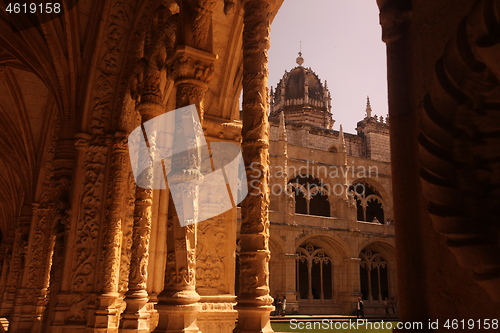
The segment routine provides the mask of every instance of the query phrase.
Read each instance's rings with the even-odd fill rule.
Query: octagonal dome
[[[325,81],[324,85],[317,74],[310,68],[302,67],[303,59],[300,53],[297,59],[298,66],[286,72],[274,91],[271,87],[271,108],[270,117],[278,117],[280,112],[284,112],[287,121],[307,123],[317,126],[328,128],[332,128],[334,122],[331,116],[331,96]]]

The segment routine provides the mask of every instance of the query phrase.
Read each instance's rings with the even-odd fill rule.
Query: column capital
[[[171,74],[177,84],[184,83],[191,83],[205,87],[214,75],[214,64],[217,59],[217,55],[213,53],[197,49],[187,45],[178,46],[173,56]]]

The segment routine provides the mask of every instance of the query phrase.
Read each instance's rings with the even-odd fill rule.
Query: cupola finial
[[[301,46],[301,40],[300,42],[299,55],[296,59],[296,63],[301,67],[304,62],[304,58],[302,57]]]

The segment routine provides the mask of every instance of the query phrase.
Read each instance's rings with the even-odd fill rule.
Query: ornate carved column
[[[72,214],[61,221],[65,226],[66,232],[58,230],[59,237],[64,237],[64,257],[55,261],[61,263],[64,267],[56,267],[57,271],[53,271],[55,280],[54,291],[57,295],[55,304],[48,306],[51,310],[49,323],[51,332],[62,332],[67,323],[80,327],[89,325],[88,320],[92,320],[87,311],[93,308],[94,294],[97,290],[98,269],[100,254],[100,239],[103,226],[102,219],[105,209],[104,205],[106,168],[109,149],[102,128],[95,126],[92,130],[93,134],[82,133],[76,134],[72,143],[76,149],[76,168],[80,171],[75,174],[71,206]],[[93,120],[94,124],[103,124],[107,118],[103,114],[95,114]]]
[[[108,143],[111,147],[111,159],[109,180],[107,186],[107,201],[106,205],[109,212],[103,223],[102,242],[103,254],[100,260],[100,267],[99,271],[101,286],[101,293],[97,298],[97,308],[95,312],[94,325],[95,332],[112,328],[118,329],[118,311],[116,302],[119,296],[118,292],[119,274],[121,256],[122,234],[122,219],[124,218],[123,207],[125,193],[128,186],[127,182],[129,169],[128,166],[127,134],[123,132],[117,132],[114,137],[108,137]]]
[[[268,77],[267,59],[267,51],[270,45],[269,38],[271,13],[270,2],[263,0],[249,1],[242,1],[244,8],[243,54],[243,127],[242,134],[243,138],[242,147],[248,182],[253,182],[249,190],[249,194],[242,203],[242,214],[240,264],[240,294],[237,298],[238,322],[235,333],[251,333],[272,332],[269,318],[273,300],[269,293],[269,227],[270,223],[268,218],[269,198],[269,125],[267,116],[268,106],[267,77]]]
[[[127,306],[123,314],[120,326],[120,332],[150,332],[150,314],[146,306],[149,300],[147,290],[147,271],[149,256],[149,247],[152,219],[153,183],[153,165],[156,143],[156,132],[152,130],[147,132],[148,150],[139,152],[141,161],[148,161],[142,184],[147,184],[146,188],[137,186],[136,190],[131,255],[128,291],[125,298]],[[165,109],[162,103],[163,95],[161,88],[162,83],[166,80],[165,71],[165,59],[160,52],[153,54],[146,67],[141,100],[136,109],[141,115],[142,124],[164,113]],[[157,65],[163,63],[163,67]]]
[[[10,330],[17,332],[29,332],[33,326],[36,318],[38,322],[42,319],[35,316],[39,313],[37,310],[37,305],[44,302],[47,295],[47,278],[44,274],[48,274],[51,255],[48,251],[50,247],[50,240],[48,236],[50,229],[50,222],[54,214],[52,205],[47,205],[33,204],[33,213],[25,267],[21,281],[20,288],[18,287],[11,321]]]
[[[185,227],[181,227],[177,215],[170,208],[167,231],[167,259],[164,290],[159,296],[158,310],[160,315],[160,320],[155,332],[184,332],[195,333],[200,332],[195,318],[202,308],[198,302],[200,298],[195,289],[196,283],[196,249],[197,223]],[[203,98],[213,73],[213,65],[216,59],[215,54],[184,45],[177,48],[173,63],[173,69],[175,78],[176,96],[176,104],[178,108],[193,104],[197,107],[199,117],[203,122]],[[181,161],[182,165],[176,169],[183,170],[182,174],[169,174],[169,182],[184,182],[196,179],[201,176],[199,168],[200,156],[198,151],[197,157],[189,154]],[[183,139],[174,136],[174,146],[177,139]],[[172,200],[168,206],[174,208]],[[191,188],[192,193],[196,192],[196,188]],[[198,148],[193,146],[191,150]],[[187,179],[185,175],[191,175]]]
[[[74,160],[74,148],[72,140],[57,139],[60,127],[56,124],[53,129],[51,146],[46,157],[47,163],[42,178],[42,187],[40,194],[39,203],[33,204],[33,208],[23,274],[14,307],[11,326],[12,331],[25,331],[36,332],[41,329],[43,317],[49,298],[50,271],[53,264],[53,253],[56,240],[54,229],[58,223],[65,224],[69,213],[68,191],[70,186]]]
[[[153,165],[156,147],[156,140],[157,134],[156,129],[150,129],[147,134],[148,151],[139,151],[139,160],[148,162],[144,164],[146,170],[143,174],[142,187],[137,186],[135,204],[128,291],[125,298],[126,306],[120,325],[120,332],[150,332],[150,314],[147,308],[148,299],[147,284],[147,278],[149,254],[149,247],[151,235],[154,172]],[[156,11],[155,16],[147,28],[143,54],[143,58],[138,60],[137,67],[137,93],[140,101],[136,109],[140,113],[142,124],[164,113],[166,108],[163,104],[164,90],[167,80],[167,59],[173,46],[177,24],[177,18],[173,16],[172,11],[161,5]]]
[[[2,298],[0,301],[0,316],[5,317],[9,314],[5,311],[3,311],[4,305],[6,297],[5,295],[6,293],[7,280],[11,264],[13,241],[4,236],[3,242],[0,245],[1,266],[0,285],[0,291]]]
[[[32,214],[32,207],[28,205],[21,208],[21,214],[19,218],[14,237],[13,243],[9,243],[12,247],[7,251],[8,259],[8,264],[5,268],[6,272],[4,284],[1,302],[0,316],[10,317],[14,302],[16,293],[16,289],[20,286],[23,272],[28,243],[29,231]]]

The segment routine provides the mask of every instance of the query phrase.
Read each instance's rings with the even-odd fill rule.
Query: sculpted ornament
[[[500,273],[492,267],[500,265],[499,257],[490,255],[499,251],[498,205],[495,200],[500,183],[498,176],[500,172],[498,162],[500,155],[489,135],[500,132],[497,107],[500,102],[499,66],[500,44],[497,37],[500,26],[500,8],[496,0],[478,0],[453,37],[448,43],[440,59],[436,62],[433,86],[422,102],[421,122],[419,139],[421,167],[420,174],[424,195],[428,201],[428,210],[435,230],[445,237],[448,248],[455,256],[460,265],[471,270],[475,279],[495,301],[500,301]],[[489,265],[484,265],[484,258],[491,258]]]
[[[191,46],[201,50],[206,50],[209,48],[211,41],[210,39],[212,16],[216,1],[214,0],[185,0],[180,3],[180,13],[184,16],[185,22],[189,22],[185,30],[183,38],[180,42],[183,44]]]
[[[227,234],[224,227],[224,221],[220,219],[215,220],[211,220],[198,224],[198,230],[199,234],[197,246],[196,277],[196,283],[198,288],[216,288],[221,292],[225,292],[225,267],[224,263],[226,258],[229,254],[226,246],[227,238]]]
[[[407,23],[411,18],[411,1],[406,0],[402,1],[396,0],[377,0],[380,10],[380,23],[382,27],[382,40],[386,43],[394,42],[402,38],[404,35]]]

